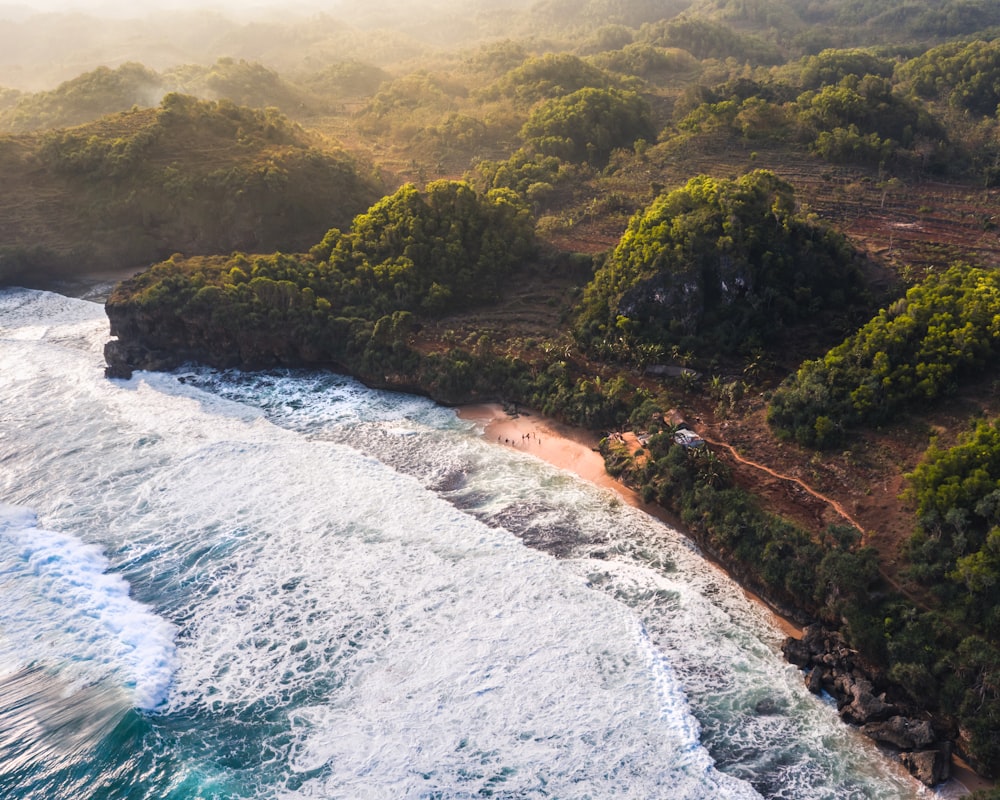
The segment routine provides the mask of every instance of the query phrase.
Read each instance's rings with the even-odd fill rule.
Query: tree
[[[586,88],[541,104],[532,114],[521,130],[520,135],[527,145],[544,154],[578,162],[605,163],[613,150],[620,147],[630,147],[638,139],[652,140],[656,133],[648,104],[638,94],[612,89]]]

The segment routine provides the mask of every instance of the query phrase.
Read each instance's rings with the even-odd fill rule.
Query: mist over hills
[[[903,5],[885,0],[846,4],[837,0],[668,0],[587,0],[584,4],[567,0],[480,0],[473,2],[394,0],[361,4],[302,1],[291,4],[165,1],[143,6],[141,12],[131,5],[99,2],[40,2],[33,4],[8,4],[0,7],[0,86],[26,91],[46,89],[99,66],[116,67],[133,60],[158,71],[186,63],[210,64],[222,57],[257,61],[282,72],[316,70],[340,60],[356,58],[383,66],[513,36],[528,41],[540,50],[573,48],[580,38],[616,25],[636,29],[682,15],[724,24],[744,33],[758,33],[788,59],[827,48],[917,41],[927,44],[1000,26],[1000,7],[985,0],[956,0],[942,4],[926,0],[914,0]]]

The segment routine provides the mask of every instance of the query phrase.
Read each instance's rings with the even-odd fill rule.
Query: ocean
[[[488,442],[476,425],[425,399],[371,390],[344,376],[304,371],[245,373],[191,367],[170,373],[139,372],[129,381],[104,379],[102,350],[109,330],[101,304],[14,288],[0,296],[0,797],[46,800],[89,798],[526,798],[679,800],[701,798],[903,798],[934,797],[837,716],[829,701],[811,696],[778,649],[783,636],[764,612],[678,532],[596,487],[523,453]]]

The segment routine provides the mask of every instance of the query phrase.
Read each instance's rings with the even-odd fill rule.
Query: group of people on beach
[[[540,437],[534,432],[529,432],[521,435],[521,444],[523,445],[526,441],[530,441],[533,437],[538,445],[541,445],[542,441]],[[497,438],[498,443],[503,442],[504,444],[517,446],[517,440],[507,437],[502,438],[499,434]]]

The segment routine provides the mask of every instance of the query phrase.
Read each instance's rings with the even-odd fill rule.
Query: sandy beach
[[[501,446],[516,448],[573,473],[596,485],[616,492],[627,502],[674,528],[679,527],[680,521],[658,505],[643,503],[639,494],[606,473],[603,458],[597,450],[599,439],[591,432],[558,423],[527,409],[514,416],[506,413],[500,405],[466,405],[457,411],[460,418],[477,422],[484,426],[484,438]],[[745,595],[765,609],[771,616],[774,622],[786,635],[801,638],[802,630],[794,622],[781,616],[758,596],[744,589]],[[724,572],[722,567],[708,559],[717,568]]]

